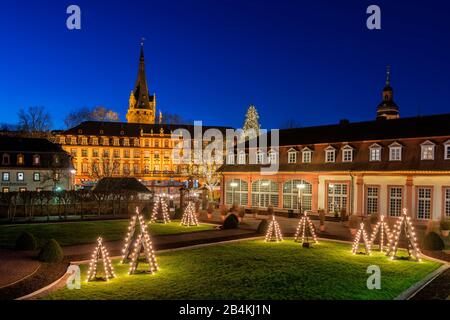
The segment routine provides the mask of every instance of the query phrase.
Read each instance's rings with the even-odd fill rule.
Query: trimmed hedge
[[[429,232],[424,238],[423,244],[423,248],[427,250],[438,251],[439,251],[443,250],[445,246],[443,241],[440,236],[437,233],[433,232]]]
[[[223,229],[234,229],[238,228],[239,222],[239,221],[236,215],[234,214],[230,214],[225,220],[223,224]]]
[[[15,247],[16,250],[35,250],[37,247],[37,241],[33,234],[32,234],[28,232],[22,232],[16,240]]]
[[[38,259],[43,262],[52,263],[57,263],[62,261],[64,257],[63,251],[61,247],[57,241],[53,239],[51,239],[44,245],[40,252],[38,256]]]
[[[265,218],[263,221],[262,219],[258,226],[257,231],[258,234],[266,234],[267,232],[268,226],[269,224],[267,220]]]

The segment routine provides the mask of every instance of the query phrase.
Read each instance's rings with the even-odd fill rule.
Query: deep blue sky
[[[51,112],[55,128],[62,126],[62,121],[68,112],[79,107],[102,105],[115,110],[124,118],[137,71],[140,37],[146,37],[146,61],[150,90],[157,93],[158,109],[181,115],[192,120],[202,120],[207,124],[241,126],[247,106],[252,103],[258,107],[263,128],[277,128],[291,118],[304,125],[335,123],[344,117],[353,121],[374,119],[384,83],[386,64],[392,64],[392,83],[402,116],[450,112],[450,4],[446,0],[410,1],[317,0],[313,1],[212,0],[108,1],[19,0],[3,2],[0,11],[0,122],[16,123],[19,108],[34,105],[43,105]],[[82,31],[70,31],[65,28],[66,9],[69,4],[78,4],[82,11]],[[382,31],[369,31],[366,27],[366,7],[371,4],[379,4],[382,10]]]

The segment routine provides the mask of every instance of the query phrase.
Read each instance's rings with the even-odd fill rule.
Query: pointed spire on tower
[[[386,86],[388,87],[390,86],[391,70],[391,66],[389,65],[387,65],[386,76]]]
[[[399,108],[394,101],[394,94],[393,89],[391,86],[391,67],[389,64],[386,69],[386,81],[385,86],[382,93],[382,102],[378,105],[377,110],[377,119],[395,119],[399,118]]]

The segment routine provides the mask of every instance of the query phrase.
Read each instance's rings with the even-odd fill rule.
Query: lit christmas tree
[[[156,222],[158,215],[159,212],[161,212],[162,217],[161,221],[165,224],[171,222],[168,211],[168,206],[166,201],[161,196],[154,204],[151,217],[150,223],[152,223]]]
[[[100,236],[97,240],[97,245],[92,254],[87,275],[87,281],[93,281],[91,280],[101,279],[107,281],[111,278],[115,278],[115,275],[108,252],[104,246],[103,241]],[[98,271],[97,267],[99,262],[100,259],[103,265],[103,269],[104,277],[98,278]]]
[[[269,224],[268,229],[266,233],[265,240],[267,242],[279,242],[283,241],[283,239],[281,231],[278,223],[275,218],[275,215],[272,215],[272,219]]]
[[[386,216],[382,215],[380,217],[380,221],[377,222],[371,236],[370,242],[372,247],[379,233],[379,251],[383,251],[389,247],[389,245],[391,238],[391,233],[388,225],[386,221],[385,222],[385,217]]]
[[[353,243],[352,252],[353,254],[357,254],[357,253],[370,255],[371,253],[371,246],[366,230],[365,232],[365,227],[363,222],[361,222],[360,227],[356,235]],[[358,252],[360,243],[361,237],[363,238],[364,248],[365,248],[365,252]]]
[[[156,272],[158,268],[154,251],[144,218],[139,212],[138,206],[136,209],[136,214],[133,216],[128,229],[124,247],[122,251],[122,264],[129,260],[130,264],[129,274],[137,273],[137,267],[139,263],[139,258],[143,250],[147,263],[148,261],[149,267],[148,272],[151,273]],[[133,252],[132,249],[133,243],[134,245]],[[139,226],[136,225],[138,222]]]
[[[245,133],[247,138],[254,138],[258,136],[260,131],[259,116],[257,111],[254,105],[250,105],[247,111],[243,128],[244,133]]]
[[[198,220],[195,213],[195,206],[193,202],[189,202],[185,209],[184,213],[182,217],[181,225],[189,227],[192,226],[197,226],[199,225]]]
[[[402,231],[404,231],[406,237],[407,245],[408,258],[411,258],[417,261],[421,261],[420,256],[421,256],[421,252],[417,244],[417,239],[415,231],[410,218],[407,214],[407,209],[403,209],[403,212],[400,218],[395,225],[389,245],[389,249],[387,250],[387,254],[391,259],[400,258],[397,255],[398,247]]]
[[[300,220],[298,225],[297,228],[294,241],[296,242],[300,242],[305,245],[303,246],[305,247],[309,247],[309,234],[312,238],[314,243],[318,243],[314,227],[308,215],[306,210],[304,214]]]

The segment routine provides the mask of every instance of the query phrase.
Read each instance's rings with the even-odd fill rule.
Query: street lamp
[[[300,216],[304,213],[302,213],[303,191],[305,188],[306,187],[304,183],[303,182],[299,184],[297,184],[298,194],[298,198],[299,208]]]

